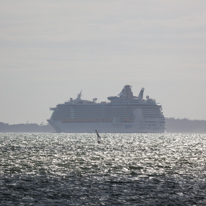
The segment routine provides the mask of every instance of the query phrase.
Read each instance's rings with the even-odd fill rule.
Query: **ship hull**
[[[97,131],[103,133],[164,133],[164,126],[161,128],[143,128],[138,124],[133,123],[129,124],[119,123],[64,123],[60,121],[56,121],[51,119],[48,121],[56,131],[58,133],[94,133],[96,129]]]

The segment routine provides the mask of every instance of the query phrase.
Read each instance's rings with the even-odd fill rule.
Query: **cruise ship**
[[[78,94],[76,99],[69,98],[70,100],[62,104],[58,104],[55,108],[50,108],[53,112],[52,116],[48,121],[53,128],[59,133],[94,133],[96,129],[98,132],[105,133],[163,133],[165,130],[165,119],[162,110],[162,106],[148,96],[146,96],[146,99],[143,98],[144,88],[142,88],[138,96],[134,96],[130,85],[125,85],[120,94],[116,96],[112,96],[108,97],[109,102],[98,102],[96,97],[91,101],[81,99],[81,92]]]

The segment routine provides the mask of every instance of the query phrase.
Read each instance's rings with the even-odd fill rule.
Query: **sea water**
[[[0,205],[92,205],[185,205],[206,205],[206,134],[100,134],[103,143],[98,145],[96,134],[78,134],[32,133],[0,133]]]

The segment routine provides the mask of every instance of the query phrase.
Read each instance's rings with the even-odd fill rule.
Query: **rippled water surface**
[[[97,144],[96,134],[48,134],[0,133],[0,205],[114,205],[206,205],[206,134],[100,134],[103,140],[103,144]]]

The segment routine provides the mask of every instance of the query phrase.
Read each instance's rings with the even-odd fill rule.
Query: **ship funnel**
[[[144,88],[142,88],[137,98],[138,99],[142,100],[143,98]]]

